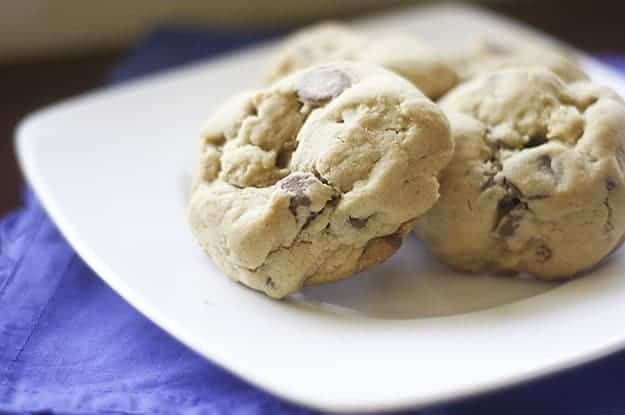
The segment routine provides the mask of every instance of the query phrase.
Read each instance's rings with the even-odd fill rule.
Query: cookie
[[[448,123],[442,111],[406,80],[380,67],[363,63],[337,63],[307,69],[293,74],[264,89],[239,95],[229,102],[208,121],[201,137],[200,160],[193,186],[189,214],[190,226],[199,243],[216,264],[231,278],[275,298],[280,298],[298,290],[304,285],[327,282],[344,278],[386,260],[399,248],[405,235],[413,228],[415,220],[439,198],[437,175],[451,158],[453,147]]]
[[[508,69],[533,67],[538,66],[544,67],[557,75],[566,83],[584,80],[588,80],[588,76],[581,69],[573,56],[566,51],[558,47],[541,45],[534,43],[527,43],[514,45],[499,43],[493,40],[481,39],[468,48],[467,52],[459,53],[450,63],[460,78],[464,81],[489,72]]]
[[[436,205],[417,222],[416,233],[437,257],[457,269],[470,272],[487,271],[525,272],[547,279],[570,277],[595,265],[622,243],[625,230],[625,103],[610,90],[585,81],[566,85],[552,72],[539,68],[501,71],[475,78],[450,93],[439,103],[450,120],[455,146],[454,158],[440,175],[441,197]]]
[[[311,66],[339,60],[362,61],[380,65],[399,74],[411,82],[426,95],[433,99],[440,97],[457,83],[458,78],[454,69],[432,49],[410,36],[399,34],[368,36],[351,29],[347,26],[336,23],[324,23],[298,31],[286,40],[272,61],[271,67],[266,78],[271,82],[297,70]]]

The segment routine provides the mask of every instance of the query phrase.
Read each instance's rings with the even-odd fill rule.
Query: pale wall
[[[0,0],[0,62],[41,55],[64,53],[115,47],[129,42],[138,35],[160,23],[189,23],[212,27],[278,27],[291,26],[319,18],[350,14],[374,8],[387,7],[409,1],[395,0],[305,0],[298,1],[276,0],[245,1],[241,0],[209,1],[184,0]]]

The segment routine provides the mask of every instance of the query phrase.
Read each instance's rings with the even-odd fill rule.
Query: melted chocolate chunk
[[[520,199],[517,192],[511,191],[511,193],[503,197],[499,202],[497,206],[495,228],[500,235],[504,237],[509,237],[515,232],[523,215],[527,209],[527,204]]]
[[[310,71],[302,76],[296,86],[298,99],[303,103],[316,104],[329,100],[338,96],[346,89],[351,86],[350,78],[343,72],[337,69],[330,67],[322,67]]]
[[[351,226],[357,229],[361,229],[365,227],[367,223],[368,218],[363,219],[359,218],[349,217],[349,221]]]
[[[277,155],[276,160],[276,167],[281,168],[286,168],[290,163],[292,152],[291,150],[282,149]]]
[[[499,202],[497,206],[497,216],[500,220],[502,217],[507,215],[518,206],[519,206],[523,203],[518,197],[511,195],[505,195]]]
[[[535,251],[535,255],[536,255],[538,261],[542,263],[547,261],[551,258],[552,254],[552,252],[550,248],[543,244],[543,245],[538,246]]]

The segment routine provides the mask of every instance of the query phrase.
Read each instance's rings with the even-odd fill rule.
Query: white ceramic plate
[[[136,308],[194,350],[253,383],[284,398],[310,406],[337,411],[365,411],[417,406],[501,387],[595,358],[625,345],[625,256],[619,251],[589,277],[561,285],[551,285],[530,280],[460,276],[434,262],[412,238],[391,261],[356,278],[338,284],[309,288],[285,302],[274,301],[228,280],[199,250],[186,227],[185,206],[199,125],[229,94],[255,85],[271,44],[71,100],[28,117],[17,131],[17,149],[25,175],[67,239],[94,270]],[[546,38],[495,16],[464,7],[448,6],[422,9],[415,8],[357,21],[369,30],[394,28],[417,34],[444,48],[459,44],[484,33],[514,41],[527,36]],[[586,69],[597,79],[625,93],[625,82],[617,75],[589,58],[582,57]]]

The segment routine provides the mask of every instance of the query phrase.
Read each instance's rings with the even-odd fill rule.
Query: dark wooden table
[[[13,146],[13,135],[15,127],[21,118],[32,111],[59,100],[72,96],[99,86],[105,81],[110,70],[122,55],[121,51],[95,55],[70,58],[61,58],[21,63],[8,66],[0,66],[0,186],[2,193],[0,200],[0,215],[19,205],[23,180],[16,163]]]
[[[13,152],[13,131],[19,120],[28,113],[48,104],[102,85],[106,80],[111,69],[126,51],[120,50],[86,56],[67,58],[59,58],[15,64],[8,66],[0,66],[0,178],[1,195],[0,199],[0,216],[19,204],[22,181]],[[486,5],[493,10],[526,22],[591,53],[625,53],[625,27],[624,23],[625,0],[590,1],[564,0],[560,1],[538,0],[530,1],[526,0],[517,2],[505,1],[496,1]]]

